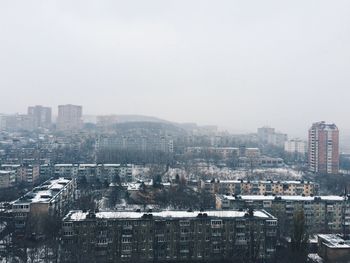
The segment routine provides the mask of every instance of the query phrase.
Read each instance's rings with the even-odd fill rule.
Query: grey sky
[[[323,120],[336,122],[343,131],[350,130],[349,116],[350,74],[350,0],[327,1],[317,0],[270,1],[266,0],[228,1],[170,1],[162,0],[118,1],[114,0],[52,1],[27,1],[5,0],[0,2],[0,85],[1,95],[0,112],[25,112],[27,105],[41,104],[55,107],[59,104],[74,103],[83,105],[85,114],[138,114],[151,115],[179,122],[197,122],[201,124],[214,124],[237,131],[253,131],[258,126],[267,124],[289,133],[302,135],[313,121]]]

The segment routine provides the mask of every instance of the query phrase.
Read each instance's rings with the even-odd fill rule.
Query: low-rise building
[[[307,142],[300,139],[292,139],[287,141],[286,141],[284,145],[284,151],[291,154],[306,155],[307,151]]]
[[[49,164],[41,164],[40,167],[40,177],[43,178],[50,178],[54,176],[54,166],[53,166]],[[57,177],[61,177],[63,176],[59,176]]]
[[[110,149],[114,149],[118,151],[138,151],[143,153],[150,152],[159,152],[168,154],[172,154],[174,151],[174,142],[171,136],[165,136],[154,134],[150,135],[140,136],[140,134],[127,134],[123,135],[101,136],[96,140],[96,149],[99,150]]]
[[[97,177],[111,182],[119,175],[120,164],[98,164],[97,171]]]
[[[318,255],[326,261],[324,262],[331,263],[345,263],[350,262],[350,240],[345,240],[342,236],[338,235],[330,234],[321,234],[319,235],[318,236]]]
[[[80,177],[84,177],[88,180],[86,181],[91,181],[96,180],[97,176],[97,164],[87,164],[83,163],[85,164],[79,164],[78,172],[78,176]]]
[[[38,165],[23,165],[22,168],[25,172],[24,171],[25,175],[24,182],[29,183],[27,184],[34,185],[39,180],[40,176],[40,166]]]
[[[98,179],[101,181],[107,180],[109,182],[114,182],[118,175],[121,182],[127,182],[132,181],[132,169],[133,169],[131,164],[86,164],[54,164],[54,173],[56,177],[61,177],[59,176],[67,177],[71,178],[84,177],[88,180]]]
[[[31,232],[40,232],[45,221],[49,216],[56,219],[64,216],[72,206],[75,199],[76,183],[75,179],[69,179],[60,178],[56,179],[50,179],[18,199],[12,203],[12,211],[15,223],[15,228],[17,232],[25,232],[27,226],[30,228]]]
[[[187,153],[196,154],[202,154],[207,153],[212,154],[216,154],[220,156],[225,159],[227,159],[235,157],[248,157],[250,158],[255,157],[259,157],[260,155],[260,149],[258,148],[247,148],[243,146],[239,147],[191,147],[187,147],[186,150]]]
[[[78,176],[79,165],[77,164],[55,164],[54,167],[54,173],[56,177],[60,177],[75,178]]]
[[[349,196],[277,196],[270,195],[268,196],[250,195],[234,196],[230,195],[216,195],[216,209],[241,209],[245,208],[264,209],[278,218],[281,232],[282,235],[289,235],[292,228],[294,215],[299,211],[303,211],[305,218],[305,224],[309,233],[350,233],[350,200]]]
[[[236,180],[221,180],[215,179],[213,180],[201,181],[201,189],[209,193],[214,194],[225,194],[248,195],[302,195],[309,196],[318,194],[319,185],[315,183],[308,181],[272,181],[274,180],[266,181],[258,181]]]
[[[0,167],[1,170],[11,171],[15,171],[16,175],[16,183],[25,183],[31,185],[35,184],[39,179],[40,177],[40,167],[39,165],[35,165],[23,164],[24,165],[16,164],[2,164]]]
[[[288,138],[287,134],[280,133],[275,131],[275,129],[270,127],[265,126],[265,127],[258,128],[257,132],[258,138],[261,143],[273,145],[279,147],[283,147],[283,146],[285,142]]]
[[[72,211],[63,219],[62,234],[62,262],[69,262],[85,261],[103,262],[176,262],[180,261],[203,262],[217,261],[237,257],[249,257],[266,262],[273,261],[276,249],[277,231],[277,219],[265,211],[260,211],[166,211],[146,213],[138,212],[100,212],[96,213],[77,211]]]
[[[12,187],[15,185],[16,181],[16,172],[12,170],[8,170],[4,171],[5,170],[0,170],[0,189]]]
[[[284,160],[281,158],[277,158],[261,155],[263,156],[255,157],[249,157],[243,156],[245,157],[239,157],[238,162],[238,166],[241,167],[247,168],[258,167],[280,167],[284,166]]]

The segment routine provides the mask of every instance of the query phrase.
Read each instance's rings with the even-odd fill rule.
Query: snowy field
[[[304,174],[290,168],[266,168],[254,169],[253,171],[245,169],[235,170],[228,168],[221,168],[211,165],[213,166],[200,166],[193,168],[188,172],[186,173],[184,169],[179,170],[178,168],[176,172],[181,175],[186,175],[186,178],[191,180],[204,179],[209,179],[216,178],[222,180],[238,180],[242,179],[255,180],[300,180]],[[174,172],[172,170],[171,175],[173,176]]]

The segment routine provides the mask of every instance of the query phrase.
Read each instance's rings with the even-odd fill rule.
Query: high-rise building
[[[70,130],[79,129],[82,127],[82,106],[68,104],[66,105],[59,105],[58,108],[58,112],[57,125],[58,129],[66,130]]]
[[[335,124],[326,124],[324,121],[313,124],[309,131],[309,140],[308,144],[309,148],[308,156],[309,170],[314,173],[331,174],[337,174],[339,170],[339,130]]]
[[[52,112],[50,107],[44,107],[40,105],[35,105],[37,106],[32,106],[28,107],[28,115],[31,119],[33,123],[33,127],[36,128],[46,128],[50,127],[51,123],[51,112]]]

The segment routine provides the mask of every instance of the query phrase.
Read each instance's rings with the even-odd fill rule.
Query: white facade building
[[[307,152],[307,145],[306,141],[304,141],[300,139],[292,139],[285,142],[284,147],[285,152],[290,153],[305,155]]]

